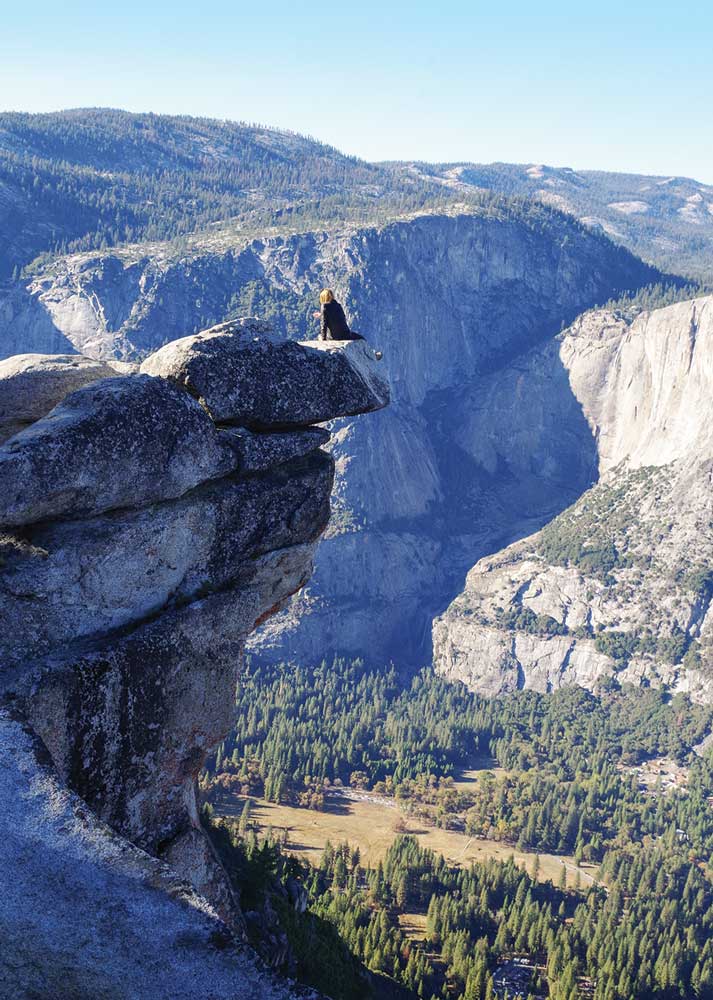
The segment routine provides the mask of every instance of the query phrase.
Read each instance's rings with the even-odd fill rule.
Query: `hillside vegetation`
[[[416,163],[401,165],[415,176],[440,182],[454,189],[486,189],[509,196],[522,196],[538,200],[575,215],[591,227],[600,229],[644,259],[667,271],[710,282],[713,277],[713,187],[689,178],[656,176],[502,163],[481,164],[463,163],[433,165]]]
[[[285,212],[300,210],[311,217],[329,219],[336,212],[361,205],[362,213],[385,203],[391,213],[418,208],[429,201],[453,201],[455,197],[440,186],[393,169],[372,165],[300,135],[242,123],[96,109],[88,109],[46,114],[0,113],[0,217],[8,238],[0,257],[0,281],[40,254],[98,249],[127,242],[168,240],[245,213],[263,209],[262,224],[279,222]]]

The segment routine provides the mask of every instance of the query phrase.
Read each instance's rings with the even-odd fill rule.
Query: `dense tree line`
[[[211,821],[212,832],[230,871],[242,873],[253,893],[256,878],[267,893],[266,867],[280,881],[299,879],[307,892],[308,910],[301,918],[281,908],[299,971],[308,983],[330,990],[336,1000],[349,997],[357,975],[342,978],[347,953],[371,971],[392,977],[414,997],[474,1000],[505,996],[508,986],[506,962],[516,960],[528,981],[508,995],[573,1000],[586,995],[598,1000],[678,1000],[713,997],[713,896],[708,876],[689,860],[680,839],[675,835],[610,854],[602,869],[607,889],[594,885],[584,893],[536,882],[512,861],[491,860],[462,869],[449,867],[443,858],[420,846],[412,836],[398,837],[376,868],[362,868],[358,851],[346,844],[327,845],[318,866],[311,868],[287,857],[272,839],[260,843],[253,831],[242,837],[224,820]],[[335,928],[342,947],[334,949],[325,969],[310,962],[315,950],[323,954],[325,924]],[[422,940],[407,939],[399,922],[400,914],[426,914],[426,933]],[[358,996],[375,995],[373,983],[361,979]],[[314,951],[303,954],[307,942]]]
[[[574,686],[546,696],[525,690],[503,700],[487,700],[424,670],[403,690],[394,671],[368,671],[358,662],[336,661],[314,667],[248,665],[239,684],[236,730],[218,751],[207,786],[215,793],[251,795],[321,809],[336,785],[350,785],[397,797],[405,808],[429,822],[516,845],[522,849],[574,853],[578,859],[601,861],[610,845],[666,836],[673,830],[684,830],[690,850],[707,862],[713,854],[713,813],[707,801],[713,794],[713,761],[691,751],[710,729],[713,711],[654,689],[603,690],[598,697]],[[671,757],[690,766],[686,793],[644,795],[633,767],[651,757]],[[453,774],[483,754],[496,758],[506,773],[497,777],[486,771],[465,790],[454,788]]]
[[[247,798],[239,822],[218,818],[221,796],[254,795],[320,808],[341,783],[399,797],[403,807],[430,821],[536,851],[573,852],[576,860],[600,863],[598,883],[567,891],[564,865],[558,885],[539,883],[511,860],[454,868],[410,837],[397,837],[382,863],[365,869],[356,849],[328,844],[319,865],[289,870],[304,885],[310,903],[302,925],[292,912],[285,918],[297,953],[309,940],[315,955],[323,950],[322,936],[330,926],[350,957],[371,975],[391,977],[413,997],[479,1000],[517,994],[565,1000],[591,996],[595,1000],[677,1000],[713,997],[712,891],[710,869],[713,853],[713,755],[693,751],[713,724],[712,709],[657,690],[609,687],[595,695],[573,687],[545,696],[526,690],[500,700],[486,700],[425,670],[404,687],[393,669],[371,672],[360,663],[338,660],[313,667],[247,665],[238,689],[238,725],[216,755],[214,775],[203,784],[217,807],[210,824],[227,852],[242,859],[248,870],[270,851],[277,878],[287,862],[272,833],[260,844]],[[635,767],[655,757],[670,757],[688,770],[687,788],[643,790]],[[488,754],[502,770],[484,772],[466,787],[453,784],[457,770]],[[418,912],[427,920],[423,941],[405,935],[398,917]],[[378,995],[378,981],[361,980],[361,996]],[[326,989],[313,965],[304,979]]]
[[[710,294],[713,289],[710,281],[686,282],[670,279],[654,283],[606,302],[605,308],[620,313],[628,319],[632,319],[641,312],[650,311],[703,295]]]

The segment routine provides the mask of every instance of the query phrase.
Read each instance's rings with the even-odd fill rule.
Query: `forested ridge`
[[[139,115],[105,109],[85,109],[41,115],[0,113],[0,201],[17,242],[6,251],[5,270],[24,266],[39,252],[69,252],[113,246],[123,242],[171,239],[265,205],[268,216],[276,218],[287,205],[337,196],[337,201],[390,199],[392,209],[422,205],[430,194],[444,196],[436,187],[344,155],[333,148],[297,135],[242,123],[147,114]]]
[[[310,904],[300,931],[288,920],[298,955],[305,935],[318,935],[325,922],[340,935],[345,958],[394,979],[417,997],[503,997],[508,983],[521,994],[569,1000],[582,996],[605,999],[713,997],[713,947],[711,943],[711,860],[713,853],[713,753],[695,750],[713,724],[712,710],[656,690],[610,687],[597,696],[573,687],[545,696],[527,690],[501,700],[486,700],[425,670],[404,689],[392,669],[379,672],[339,660],[311,667],[249,665],[238,689],[238,728],[217,754],[215,777],[203,786],[217,796],[240,796],[245,803],[240,821],[227,820],[208,808],[208,821],[241,882],[254,883],[256,870],[271,873],[260,891],[295,876],[305,886]],[[321,809],[342,783],[396,797],[407,811],[428,823],[450,826],[533,851],[569,853],[599,866],[598,884],[569,891],[564,882],[539,884],[512,862],[493,861],[457,870],[407,836],[396,839],[383,864],[365,870],[353,847],[328,845],[317,869],[288,860],[275,835],[261,842],[250,820],[250,795]],[[685,788],[645,790],[635,768],[659,756],[677,760],[689,776]],[[484,770],[472,789],[454,788],[453,775],[485,754],[493,755],[502,771]],[[410,912],[427,916],[423,941],[406,938],[397,918]],[[318,971],[305,965],[301,974],[329,992]],[[367,995],[340,990],[331,984],[334,997]]]
[[[0,279],[16,274],[40,253],[53,254],[103,248],[136,241],[171,240],[219,222],[260,210],[258,225],[279,224],[296,211],[308,219],[339,217],[355,210],[392,214],[455,200],[452,194],[433,184],[341,154],[331,147],[295,134],[242,123],[97,109],[41,114],[0,113],[0,214],[9,236],[0,259]]]
[[[54,255],[156,241],[181,241],[190,235],[228,226],[237,240],[263,235],[275,227],[293,232],[344,224],[377,225],[421,211],[475,210],[502,218],[516,218],[532,228],[560,228],[564,240],[577,222],[558,210],[520,193],[475,186],[453,190],[425,172],[418,175],[398,164],[372,164],[344,154],[330,146],[297,134],[239,122],[99,109],[79,109],[48,114],[0,113],[0,217],[6,238],[0,256],[0,282],[17,278],[34,262],[44,266]],[[592,236],[610,242],[603,233],[590,232]]]

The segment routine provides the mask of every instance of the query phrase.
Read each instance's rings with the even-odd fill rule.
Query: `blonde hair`
[[[320,293],[319,299],[321,304],[325,304],[330,302],[334,300],[334,295],[331,289],[325,288]]]

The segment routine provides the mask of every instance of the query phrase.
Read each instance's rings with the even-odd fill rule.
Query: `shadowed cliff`
[[[434,624],[434,661],[438,670],[486,694],[498,694],[523,686],[546,692],[573,683],[594,690],[602,683],[664,686],[705,702],[712,701],[713,651],[713,547],[711,543],[713,435],[708,415],[713,381],[713,299],[702,297],[631,317],[607,309],[586,313],[551,343],[532,352],[514,372],[506,370],[490,389],[494,405],[507,406],[514,377],[524,377],[539,397],[550,391],[542,374],[558,365],[565,372],[582,420],[586,420],[596,450],[597,480],[576,502],[537,533],[479,561],[470,571],[463,591]]]

